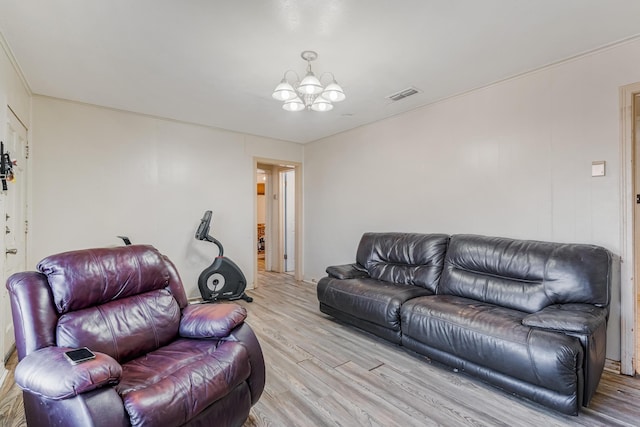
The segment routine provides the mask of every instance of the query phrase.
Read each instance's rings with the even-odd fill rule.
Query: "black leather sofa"
[[[613,256],[600,246],[531,241],[473,235],[418,234],[408,233],[365,233],[358,246],[355,263],[326,268],[328,276],[318,281],[317,294],[321,311],[432,359],[466,372],[507,391],[567,414],[577,415],[580,406],[587,406],[595,392],[604,367]]]

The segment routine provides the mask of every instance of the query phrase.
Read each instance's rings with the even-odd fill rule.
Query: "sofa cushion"
[[[177,303],[172,294],[166,289],[161,289],[96,306],[64,314],[59,319],[56,332],[57,345],[75,348],[85,346],[95,351],[105,353],[122,363],[170,342],[178,335],[181,314]]]
[[[319,281],[317,288],[318,301],[354,317],[400,332],[400,308],[403,303],[412,298],[419,296],[432,294],[429,290],[418,286],[386,282],[368,278],[360,279],[338,279],[326,277]]]
[[[444,263],[444,270],[436,293],[460,296],[532,313],[552,304],[587,303],[602,306],[608,306],[611,275],[611,255],[606,249],[592,245],[572,244],[518,240],[504,238],[470,235],[456,235],[451,238]]]
[[[358,247],[356,258],[357,263],[365,268],[372,278],[388,282],[419,286],[435,292],[436,287],[441,274],[449,236],[444,234],[390,233],[365,233],[362,237]]]
[[[120,383],[115,387],[123,400],[133,426],[147,425],[164,426],[181,425],[191,419],[214,402],[222,398],[248,378],[251,371],[247,350],[242,343],[213,340],[178,339],[170,344],[144,356],[124,364]]]
[[[460,297],[448,295],[434,295],[412,299],[404,304],[401,310],[402,334],[435,349],[456,355],[473,363],[538,386],[553,390],[566,395],[574,393],[579,384],[577,373],[581,370],[583,358],[583,350],[577,338],[560,333],[532,328],[521,324],[526,313]]]

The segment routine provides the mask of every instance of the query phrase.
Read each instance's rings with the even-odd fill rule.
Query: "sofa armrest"
[[[343,265],[331,266],[327,267],[326,272],[329,276],[334,278],[341,279],[346,279],[363,278],[370,277],[366,269],[357,263],[352,264],[347,264]]]
[[[28,392],[54,400],[60,400],[79,395],[104,386],[118,383],[122,374],[122,367],[115,359],[103,353],[95,352],[96,358],[76,365],[66,359],[64,352],[72,349],[65,347],[45,347],[26,356],[17,366],[15,372],[15,381],[20,388]]]
[[[229,303],[224,303],[220,304],[195,304],[187,306],[183,309],[179,329],[179,333],[181,337],[190,338],[222,338],[227,337],[234,328],[243,323],[247,315],[246,309],[237,304]]]
[[[549,306],[538,312],[526,316],[522,321],[523,325],[528,326],[570,333],[575,333],[589,335],[595,332],[598,328],[604,324],[606,325],[607,309],[588,304],[558,304]]]

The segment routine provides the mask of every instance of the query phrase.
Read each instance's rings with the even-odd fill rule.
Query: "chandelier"
[[[343,101],[346,97],[343,90],[337,83],[333,74],[329,72],[325,72],[318,79],[311,70],[311,62],[318,58],[318,54],[313,51],[302,51],[301,56],[307,63],[307,73],[301,81],[296,71],[290,70],[285,72],[283,78],[274,90],[272,97],[277,100],[284,102],[282,108],[288,111],[300,111],[305,109],[322,112],[329,111],[333,108],[333,103]],[[326,76],[330,76],[330,83],[325,86],[322,85],[321,80]],[[295,80],[287,80],[287,76],[292,72],[295,76]]]

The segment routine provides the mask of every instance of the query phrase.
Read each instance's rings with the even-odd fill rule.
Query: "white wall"
[[[391,118],[305,145],[305,278],[313,281],[323,277],[325,266],[353,262],[359,238],[366,231],[397,231],[467,233],[567,242],[583,242],[601,245],[620,254],[621,189],[619,87],[640,80],[640,40],[624,44],[459,96]],[[614,291],[607,357],[619,360],[619,286]],[[607,161],[607,177],[591,178],[591,161]]]
[[[303,154],[301,145],[66,101],[43,97],[33,97],[33,191],[32,250],[29,262],[33,266],[45,256],[62,251],[91,247],[121,245],[116,235],[127,234],[134,243],[151,243],[176,264],[190,297],[198,296],[197,279],[200,272],[211,263],[217,252],[213,244],[194,240],[195,230],[205,210],[213,210],[212,235],[224,243],[225,253],[241,267],[249,284],[253,284],[253,266],[255,255],[255,173],[253,156],[301,162]]]

